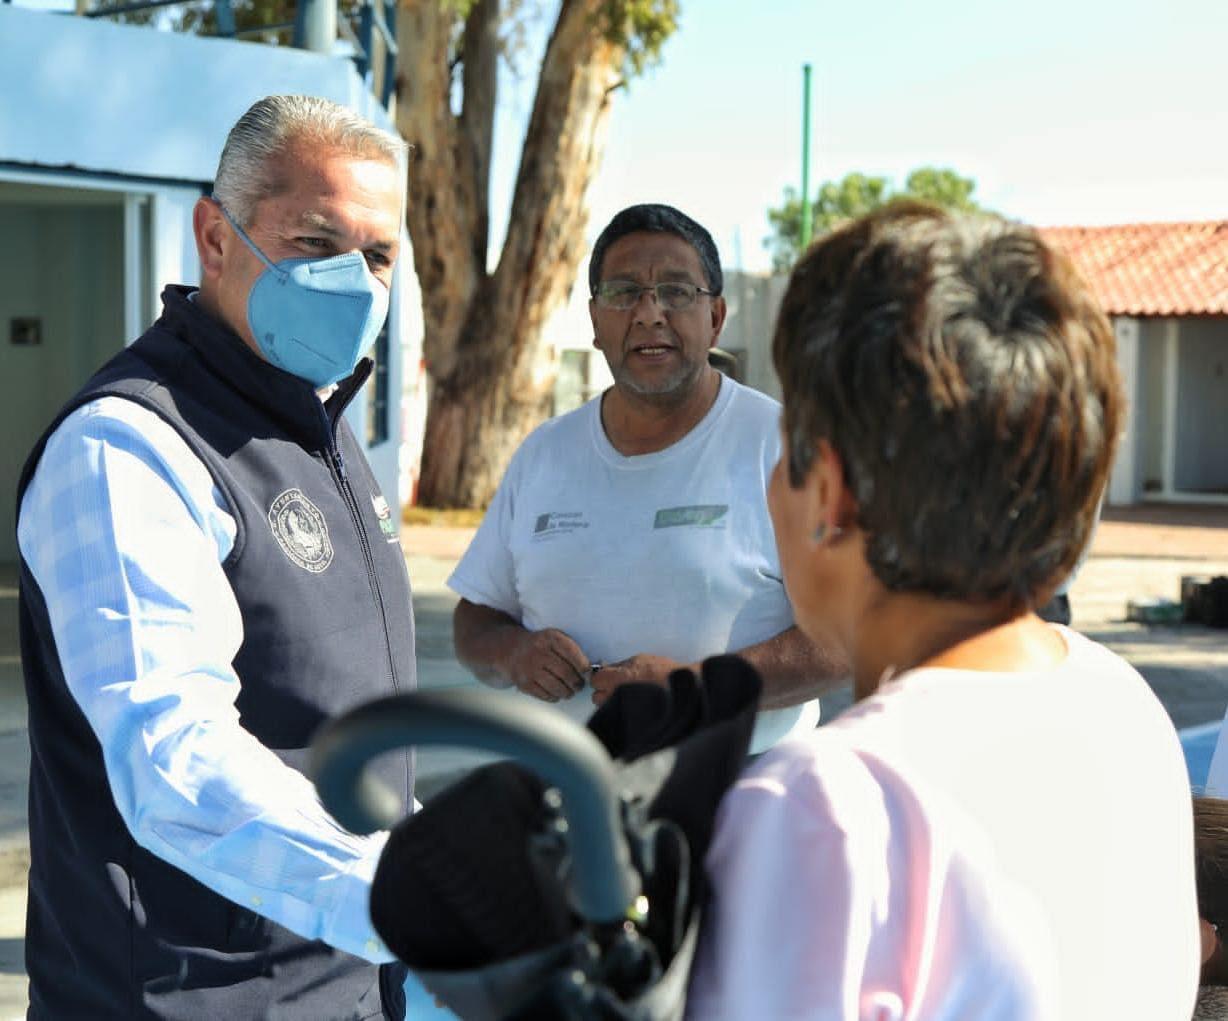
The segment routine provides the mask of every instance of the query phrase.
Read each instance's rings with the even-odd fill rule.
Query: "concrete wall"
[[[122,268],[123,208],[119,202],[85,207],[0,205],[0,278],[5,284],[0,291],[0,406],[3,410],[3,441],[0,445],[0,492],[10,495],[0,504],[0,560],[15,559],[15,510],[12,497],[25,455],[51,416],[100,362],[122,348],[124,341]],[[10,341],[10,321],[16,317],[37,319],[41,326],[41,344],[15,347]]]
[[[725,274],[725,294],[729,311],[719,346],[734,353],[744,353],[745,383],[778,399],[781,394],[780,384],[771,362],[771,341],[778,309],[787,283],[787,276],[771,276],[734,271]]]
[[[1222,438],[1228,431],[1228,318],[1195,317],[1157,318],[1139,319],[1138,379],[1130,396],[1134,404],[1132,422],[1137,462],[1137,499],[1174,499],[1228,496],[1228,448]]]
[[[1178,331],[1178,363],[1175,452],[1173,479],[1174,487],[1178,492],[1228,494],[1228,444],[1224,441],[1228,432],[1228,319],[1187,317],[1180,321]]]
[[[612,385],[613,380],[604,357],[593,345],[593,330],[589,312],[589,294],[587,284],[588,265],[586,259],[581,265],[565,304],[547,319],[543,327],[543,342],[551,352],[559,372],[555,389],[555,414],[571,410]],[[565,359],[564,352],[572,355]]]
[[[1167,410],[1166,377],[1168,320],[1148,318],[1139,320],[1139,377],[1134,392],[1130,395],[1136,404],[1133,418],[1138,454],[1136,499],[1161,492],[1165,484],[1165,434]]]

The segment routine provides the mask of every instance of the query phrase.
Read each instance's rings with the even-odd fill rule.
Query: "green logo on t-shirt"
[[[686,526],[711,527],[722,521],[727,513],[729,505],[693,505],[660,509],[656,512],[653,528],[658,529]]]

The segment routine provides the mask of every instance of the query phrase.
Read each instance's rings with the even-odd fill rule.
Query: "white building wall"
[[[368,450],[368,456],[387,500],[402,505],[409,503],[414,491],[419,466],[426,405],[425,390],[420,369],[422,363],[423,325],[421,291],[413,263],[413,255],[407,233],[402,232],[401,253],[395,268],[394,298],[389,311],[390,350],[391,360],[388,385],[389,440]],[[362,421],[366,421],[366,389],[355,400],[356,406],[362,402]],[[355,425],[355,430],[361,439],[366,434]]]
[[[99,363],[120,347],[123,327],[122,278],[123,202],[78,207],[0,205],[0,281],[0,330],[0,404],[3,426],[0,447],[0,490],[9,495],[0,506],[0,562],[16,558],[14,491],[25,457],[52,415]],[[18,346],[10,342],[9,330],[14,318],[38,321],[42,343]],[[66,290],[62,281],[79,278],[81,284]],[[55,267],[55,273],[40,272],[41,267]]]
[[[563,413],[598,394],[614,383],[603,355],[594,346],[594,334],[589,311],[589,295],[587,281],[587,259],[581,266],[566,303],[547,319],[543,327],[543,342],[560,373],[555,392],[556,412]],[[577,365],[563,364],[570,356]],[[582,379],[573,378],[577,373]]]
[[[170,33],[0,4],[0,94],[10,99],[0,105],[0,182],[114,190],[132,196],[129,227],[139,224],[148,241],[140,271],[149,275],[137,284],[130,272],[120,287],[143,307],[125,309],[125,340],[130,341],[158,313],[158,294],[167,283],[197,283],[199,272],[191,226],[191,207],[211,182],[225,137],[235,120],[257,99],[276,92],[318,95],[353,108],[384,128],[395,127],[348,59],[247,42]],[[420,351],[422,327],[416,277],[402,270],[390,320],[389,440],[368,452],[386,498],[393,501],[400,493],[402,352]],[[365,441],[368,410],[365,389],[346,414],[358,437]],[[121,256],[132,269],[135,254],[130,246]]]
[[[1228,319],[1186,317],[1178,323],[1179,353],[1175,423],[1176,430],[1173,481],[1175,490],[1182,493],[1228,496],[1228,445],[1224,439],[1228,431]]]
[[[0,4],[0,33],[5,58],[0,63],[0,94],[8,98],[0,107],[0,161],[183,181],[210,182],[228,129],[255,100],[272,93],[301,93],[321,96],[356,109],[377,124],[392,126],[386,113],[363,84],[350,61],[291,48],[158,31],[154,29],[36,11]]]
[[[725,274],[725,294],[729,311],[719,347],[739,355],[745,366],[745,383],[780,400],[781,388],[772,363],[771,346],[777,314],[788,280],[787,276],[780,275],[772,276],[734,271]]]
[[[148,191],[150,204],[151,232],[149,307],[145,311],[145,321],[151,321],[161,312],[160,292],[169,283],[199,284],[200,269],[192,226],[192,211],[201,189],[186,187],[175,188],[163,186]]]

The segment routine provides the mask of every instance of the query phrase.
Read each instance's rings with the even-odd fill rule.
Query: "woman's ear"
[[[1218,947],[1218,934],[1214,925],[1205,919],[1200,918],[1199,922],[1201,949],[1201,962],[1204,966],[1215,953]]]
[[[811,503],[814,523],[813,540],[818,545],[836,540],[848,529],[856,525],[857,515],[856,505],[846,481],[843,461],[839,454],[826,439],[819,439],[816,444],[814,462],[805,484],[811,488]]]

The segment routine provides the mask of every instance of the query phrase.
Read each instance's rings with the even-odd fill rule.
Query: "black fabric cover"
[[[651,907],[643,934],[652,944],[658,966],[652,983],[629,998],[602,988],[603,963],[584,959],[591,951],[584,924],[568,910],[566,846],[543,799],[544,783],[518,764],[503,761],[474,771],[394,829],[379,863],[372,887],[372,919],[390,950],[417,972],[427,987],[463,1018],[661,1018],[679,1016],[706,888],[702,869],[717,806],[745,763],[760,692],[760,678],[744,660],[729,654],[704,661],[701,680],[689,671],[675,671],[667,688],[645,684],[620,687],[587,724],[618,764],[627,838]],[[588,975],[586,983],[575,984],[577,971]]]
[[[688,669],[672,673],[668,693],[656,685],[637,685],[621,688],[589,719],[588,726],[617,761],[630,763],[663,750],[672,750],[675,757],[668,774],[656,789],[636,792],[649,800],[648,819],[670,819],[682,829],[691,850],[696,890],[702,875],[702,862],[711,839],[716,807],[744,766],[754,726],[762,683],[756,671],[743,659],[733,654],[706,659],[702,665],[702,682]]]
[[[530,852],[530,836],[543,825],[543,781],[515,763],[502,762],[478,769],[448,788],[393,830],[382,856],[372,887],[371,914],[375,927],[395,955],[422,968],[470,968],[553,945],[571,933],[571,922],[565,894],[545,857]]]

